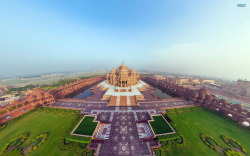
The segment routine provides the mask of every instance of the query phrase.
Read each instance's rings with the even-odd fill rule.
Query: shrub
[[[59,148],[62,150],[67,150],[73,147],[73,142],[70,141],[66,139],[65,138],[64,136],[60,141],[59,144]]]
[[[80,154],[85,153],[86,153],[87,149],[86,148],[82,148],[80,144],[82,143],[77,143],[75,147],[76,148],[76,152]]]
[[[224,150],[225,156],[245,156],[239,152],[235,151],[231,149],[227,149],[229,150]]]
[[[181,135],[180,138],[175,139],[172,141],[175,146],[180,149],[183,149],[187,147],[187,144],[185,140]]]
[[[6,111],[2,110],[1,109],[0,114],[4,114],[5,112]]]
[[[67,136],[66,134],[66,139],[69,141],[81,143],[90,143],[92,139],[91,137],[85,137],[73,135],[68,134]]]
[[[156,156],[161,156],[161,150],[154,150]]]
[[[15,107],[13,107],[6,108],[10,111],[14,109],[14,108]]]
[[[3,130],[7,125],[8,124],[4,124],[0,126],[0,130]]]

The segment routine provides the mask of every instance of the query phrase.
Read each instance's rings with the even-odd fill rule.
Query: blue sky
[[[249,46],[250,40],[250,10],[248,5],[244,8],[236,8],[237,2],[233,0],[212,0],[206,1],[194,0],[190,1],[178,0],[174,1],[166,0],[89,0],[75,1],[57,0],[27,0],[23,1],[15,0],[2,0],[0,3],[0,52],[1,56],[0,67],[0,75],[4,76],[13,75],[35,74],[46,72],[69,71],[96,69],[110,69],[117,66],[124,60],[127,65],[138,70],[144,69],[189,74],[215,76],[233,79],[241,78],[250,80],[250,72],[247,71],[250,66],[250,50]],[[246,1],[240,1],[237,3],[246,3]]]

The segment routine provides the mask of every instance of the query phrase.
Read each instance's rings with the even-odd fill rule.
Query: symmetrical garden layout
[[[138,100],[135,106],[111,106],[108,100],[102,100],[105,91],[100,89],[97,84],[91,87],[94,95],[86,99],[79,99],[70,98],[57,100],[54,104],[42,108],[38,108],[14,122],[9,124],[4,128],[0,132],[1,139],[0,144],[1,149],[14,138],[21,134],[27,133],[29,136],[23,144],[18,145],[17,149],[22,149],[24,154],[31,155],[60,155],[64,156],[69,155],[92,155],[107,156],[114,156],[118,155],[135,156],[142,155],[147,156],[164,154],[177,156],[179,155],[196,156],[205,155],[203,156],[221,155],[231,151],[227,150],[230,148],[234,151],[246,156],[248,151],[250,151],[250,145],[249,141],[250,135],[249,131],[241,129],[239,126],[212,111],[205,109],[181,98],[173,98],[170,96],[166,99],[160,99],[151,92],[156,89],[149,85],[147,89],[139,92],[144,98],[144,100]],[[37,148],[29,152],[25,151],[34,138],[44,133],[48,134],[46,141]],[[215,147],[218,151],[208,147],[200,137],[202,133],[212,137],[219,144]],[[226,136],[232,139],[226,139],[227,144],[223,141],[222,136]],[[128,105],[131,99],[125,98]],[[126,92],[128,89],[119,91]],[[116,103],[122,104],[120,101]],[[236,138],[236,141],[231,140]]]

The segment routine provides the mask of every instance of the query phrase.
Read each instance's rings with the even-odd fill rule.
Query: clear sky
[[[129,67],[133,67],[138,70],[144,70],[142,69],[188,74],[215,76],[233,79],[241,78],[250,80],[250,3],[244,8],[237,7],[237,3],[246,3],[249,1],[237,0],[206,0],[208,1],[197,0],[86,0],[0,0],[0,76],[32,74],[47,72],[70,71],[94,69],[110,69],[117,66],[124,60]]]

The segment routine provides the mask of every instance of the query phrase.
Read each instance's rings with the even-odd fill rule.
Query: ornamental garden
[[[162,136],[158,136],[158,140],[161,144],[161,148],[155,150],[155,155],[188,155],[197,156],[202,154],[207,156],[211,155],[215,155],[240,156],[249,155],[250,145],[249,139],[250,135],[249,130],[244,129],[236,124],[231,120],[220,115],[210,110],[199,107],[185,107],[187,108],[175,109],[169,109],[165,111],[165,116],[168,120],[177,133],[173,135]]]
[[[241,156],[248,155],[250,150],[250,145],[249,141],[250,135],[249,131],[237,126],[234,122],[215,113],[210,110],[204,109],[200,107],[188,107],[190,108],[174,109],[167,109],[163,115],[153,116],[154,121],[150,121],[151,126],[156,134],[172,133],[172,127],[175,133],[167,135],[158,135],[157,138],[162,147],[154,150],[156,155],[200,155],[201,152],[204,155],[236,155]],[[38,108],[23,115],[18,118],[13,120],[5,125],[0,132],[1,140],[0,145],[1,151],[0,155],[56,155],[93,155],[94,151],[87,150],[88,143],[91,141],[91,137],[83,137],[70,135],[70,132],[79,133],[83,135],[92,135],[93,132],[97,124],[94,120],[94,117],[89,116],[81,117],[78,110],[71,110],[55,108]],[[79,127],[83,127],[82,131],[78,131]]]
[[[90,156],[94,154],[93,151],[88,150],[87,146],[91,139],[90,137],[86,138],[71,137],[67,138],[72,130],[80,120],[80,115],[78,110],[72,110],[53,108],[47,108],[37,108],[19,117],[4,125],[1,130],[0,133],[1,138],[0,145],[1,150],[0,155],[9,155],[13,156],[24,155],[42,155],[40,156],[49,155],[88,155]],[[77,141],[80,140],[81,142]]]
[[[157,85],[153,84],[163,89],[158,91],[166,95],[159,98],[154,95],[155,88],[139,80],[138,73],[122,64],[117,70],[113,70],[108,76],[109,79],[104,81],[104,77],[96,77],[88,79],[79,79],[73,83],[48,91],[42,90],[38,88],[28,94],[26,100],[18,101],[12,106],[3,109],[4,112],[0,112],[1,117],[0,136],[0,156],[18,156],[22,155],[33,156],[43,156],[47,155],[56,156],[89,156],[96,155],[105,156],[128,155],[155,155],[160,156],[164,155],[177,156],[218,156],[222,155],[231,156],[242,156],[249,155],[250,147],[250,135],[249,128],[243,128],[237,117],[248,120],[249,112],[247,112],[240,107],[229,104],[222,100],[212,100],[219,103],[210,105],[208,99],[216,98],[204,88],[193,92],[179,86],[175,86],[169,82],[162,82]],[[88,89],[90,86],[93,93],[90,98],[75,98],[72,96],[80,91]],[[115,74],[120,74],[119,69],[124,73],[120,76],[126,75],[126,71],[133,75],[129,81],[120,81],[113,79]],[[179,96],[167,96],[168,89],[173,92],[179,91]],[[136,84],[128,90],[129,83]],[[229,111],[232,118],[225,116]],[[120,86],[120,88],[114,87],[111,84]],[[20,101],[22,103],[21,108],[18,107]],[[147,80],[150,81],[154,82],[152,78]],[[182,99],[185,94],[188,97]],[[103,82],[108,81],[110,85]]]

